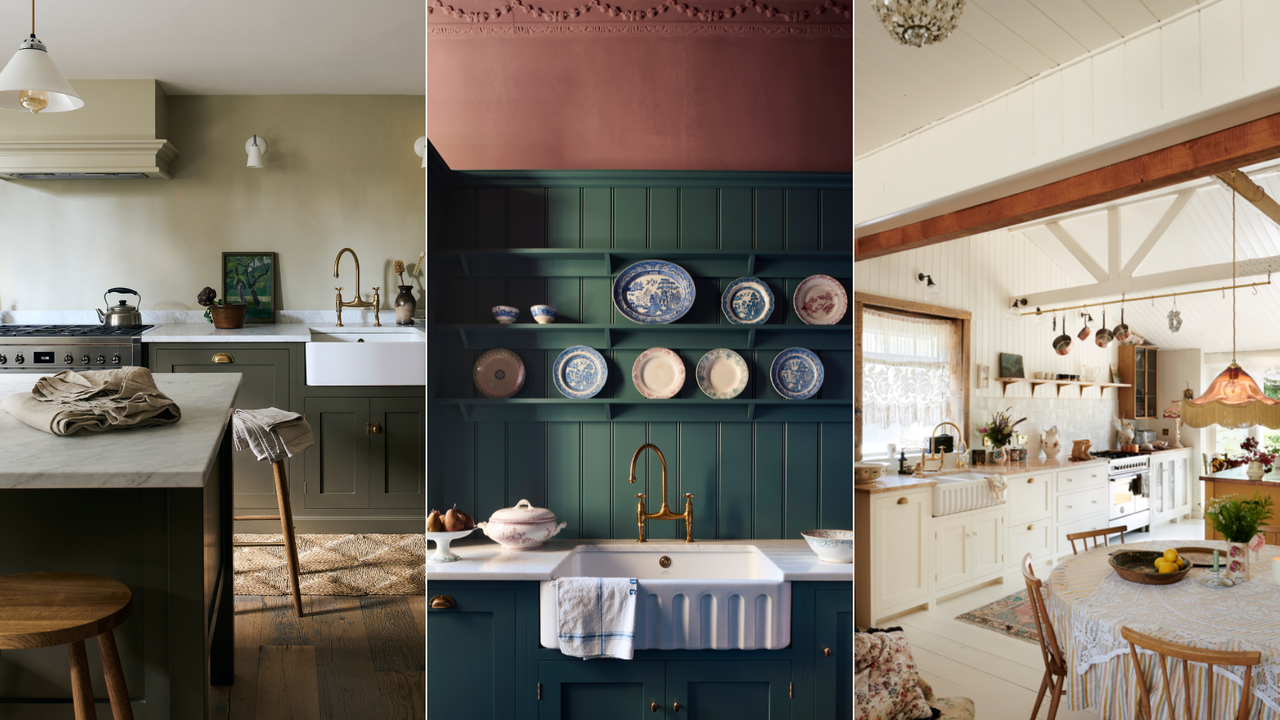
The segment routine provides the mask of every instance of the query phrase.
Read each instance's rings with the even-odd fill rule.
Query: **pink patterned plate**
[[[655,347],[644,351],[633,364],[632,373],[633,384],[642,395],[651,399],[668,399],[677,394],[683,386],[685,379],[685,369],[681,358],[675,353],[667,348]]]
[[[810,276],[801,282],[794,293],[793,302],[796,313],[804,323],[812,325],[832,325],[838,323],[846,313],[848,304],[847,294],[839,282],[830,276],[818,274]]]
[[[484,397],[494,399],[503,399],[512,397],[521,389],[526,375],[524,364],[517,354],[507,348],[495,348],[481,355],[474,364],[472,375],[474,385]]]

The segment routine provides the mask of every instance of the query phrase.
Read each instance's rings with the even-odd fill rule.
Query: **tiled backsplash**
[[[1092,442],[1092,449],[1114,449],[1118,445],[1113,423],[1116,418],[1117,403],[1112,390],[1107,390],[1101,399],[1095,397],[1075,398],[1026,398],[972,397],[970,407],[970,423],[973,430],[970,447],[979,447],[982,440],[976,429],[985,424],[993,414],[1011,407],[1012,419],[1027,418],[1017,429],[1026,436],[1029,458],[1042,457],[1040,450],[1040,433],[1051,427],[1057,426],[1062,446],[1062,455],[1069,455],[1074,440],[1087,439]]]

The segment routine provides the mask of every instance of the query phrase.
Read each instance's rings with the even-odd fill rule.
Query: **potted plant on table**
[[[1006,448],[1011,443],[1015,433],[1014,428],[1028,418],[1024,418],[1012,422],[1009,412],[1012,408],[1007,408],[1006,411],[994,413],[991,421],[979,428],[980,435],[991,443],[993,449],[991,453],[991,463],[996,464],[1007,463],[1009,459]]]
[[[1234,494],[1213,497],[1206,503],[1205,518],[1214,530],[1229,543],[1228,560],[1223,576],[1238,583],[1249,579],[1250,571],[1249,556],[1255,545],[1260,549],[1263,542],[1257,528],[1272,516],[1272,499],[1258,491],[1252,498],[1246,499]]]
[[[226,303],[225,300],[216,298],[217,292],[212,287],[205,287],[197,296],[198,303],[206,308],[204,316],[206,320],[214,324],[215,328],[222,329],[243,329],[247,307],[247,303]]]

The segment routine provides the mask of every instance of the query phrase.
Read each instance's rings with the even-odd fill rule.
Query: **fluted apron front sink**
[[[311,328],[310,339],[305,345],[306,382],[308,386],[421,386],[425,384],[426,368],[425,337],[410,328],[388,327],[376,328],[336,327],[323,329]]]
[[[662,545],[651,543],[633,546],[578,546],[552,571],[552,577],[621,577],[637,579],[636,649],[782,649],[790,644],[791,586],[778,568],[753,546]],[[540,641],[545,648],[559,648],[555,589],[551,581],[540,582]],[[664,568],[660,561],[665,557],[672,561]]]

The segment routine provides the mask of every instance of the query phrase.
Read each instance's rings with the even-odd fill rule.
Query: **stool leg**
[[[109,630],[97,637],[113,716],[113,720],[133,720],[133,716],[127,689],[112,631]]]
[[[299,582],[299,567],[289,495],[287,480],[283,461],[273,462],[274,477],[280,517],[285,545],[286,555],[292,595],[296,613],[298,617],[302,617],[303,613]]]
[[[96,715],[85,647],[83,641],[76,641],[68,644],[75,720],[96,720]]]

